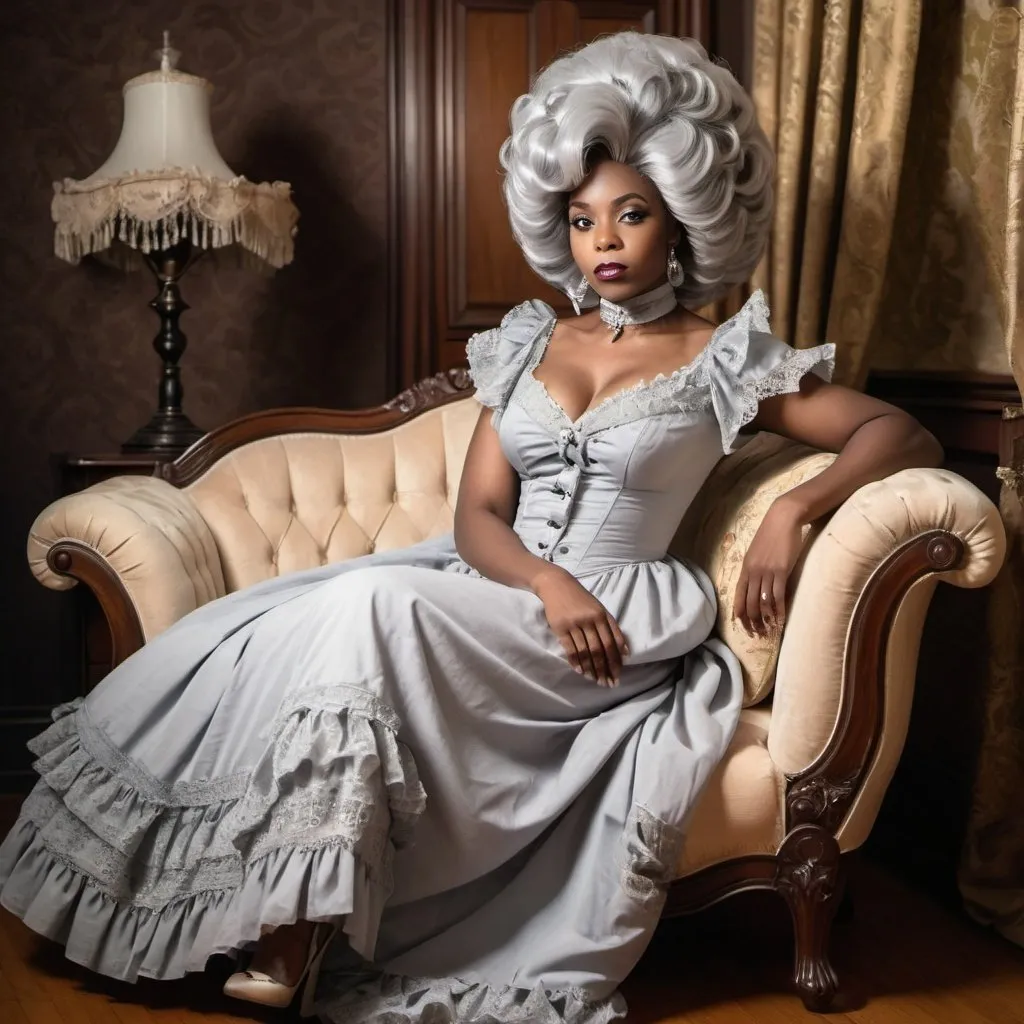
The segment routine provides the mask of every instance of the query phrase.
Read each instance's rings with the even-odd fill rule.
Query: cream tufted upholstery
[[[477,418],[477,403],[466,399],[429,412],[384,433],[359,435],[291,434],[253,442],[228,454],[185,490],[216,540],[228,589],[233,591],[273,576],[382,550],[402,547],[451,530],[464,458]]]
[[[53,544],[71,539],[95,552],[122,582],[148,640],[204,601],[279,574],[408,544],[451,529],[464,458],[480,407],[470,397],[433,409],[390,429],[365,434],[293,433],[255,441],[235,449],[180,491],[162,480],[133,477],[112,480],[55,502],[38,516],[29,539],[29,558],[36,576],[47,586],[63,590],[73,582],[51,570],[45,557]],[[996,508],[975,487],[946,471],[908,471],[857,492],[827,523],[809,532],[783,643],[752,643],[719,618],[720,633],[743,660],[749,697],[735,740],[695,810],[679,870],[680,876],[740,855],[775,854],[784,835],[787,777],[812,763],[834,730],[842,692],[850,621],[866,583],[887,556],[924,531],[946,528],[965,543],[964,568],[942,576],[960,586],[980,586],[992,579],[1003,560],[1005,539]],[[709,569],[724,610],[730,607],[742,554],[773,497],[830,463],[830,457],[761,434],[716,468],[683,525],[678,542]],[[842,850],[861,844],[874,820],[904,741],[914,681],[918,644],[935,576],[924,578],[905,598],[889,635],[885,690],[885,728],[866,779],[838,834]]]

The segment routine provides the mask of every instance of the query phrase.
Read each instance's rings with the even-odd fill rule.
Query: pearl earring
[[[677,289],[682,285],[685,279],[685,274],[673,247],[670,247],[667,268],[667,278],[672,287]]]

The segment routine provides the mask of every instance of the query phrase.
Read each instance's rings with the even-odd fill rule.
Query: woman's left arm
[[[801,549],[802,527],[836,508],[862,486],[907,468],[939,466],[944,454],[936,439],[908,414],[877,399],[843,387],[828,384],[810,373],[803,379],[799,392],[763,399],[753,426],[838,455],[832,466],[782,495],[772,504],[747,551],[732,613],[749,633],[763,634],[769,629],[782,626],[786,615],[786,585]]]

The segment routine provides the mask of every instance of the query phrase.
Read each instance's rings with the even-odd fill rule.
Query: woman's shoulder
[[[476,397],[487,406],[500,407],[523,368],[539,334],[555,322],[556,314],[553,308],[542,300],[531,299],[517,305],[506,313],[497,327],[474,334],[467,343],[467,358],[471,378],[476,388]]]

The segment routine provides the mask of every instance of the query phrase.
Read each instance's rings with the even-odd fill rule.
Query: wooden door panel
[[[455,199],[455,245],[448,255],[448,272],[451,285],[447,327],[471,328],[494,317],[495,306],[507,309],[536,285],[510,233],[505,207],[500,190],[501,172],[497,154],[508,133],[508,112],[514,100],[522,93],[531,73],[531,13],[496,11],[464,8],[464,60],[458,65],[463,74],[464,90],[456,93],[457,116],[456,162],[451,171],[451,189]]]
[[[393,213],[398,251],[392,261],[394,276],[394,385],[398,390],[437,370],[465,364],[465,340],[476,331],[494,326],[510,307],[530,296],[545,300],[562,313],[572,310],[568,300],[530,271],[512,237],[502,194],[498,150],[508,134],[510,106],[527,89],[536,73],[558,55],[600,36],[627,29],[668,34],[705,34],[707,0],[392,0],[395,37],[393,52]]]
[[[600,36],[630,28],[648,32],[658,29],[657,2],[572,3],[567,0],[539,0],[533,3],[496,3],[491,0],[450,0],[455,23],[451,58],[454,64],[452,103],[455,115],[450,122],[457,136],[445,148],[454,158],[441,169],[447,180],[448,207],[454,214],[445,255],[446,290],[438,308],[438,342],[443,369],[464,362],[464,340],[474,331],[493,326],[509,308],[527,297],[541,298],[565,313],[571,308],[565,296],[542,281],[526,264],[511,234],[502,194],[498,151],[509,130],[508,114],[515,99],[529,89],[532,77],[556,55]]]

